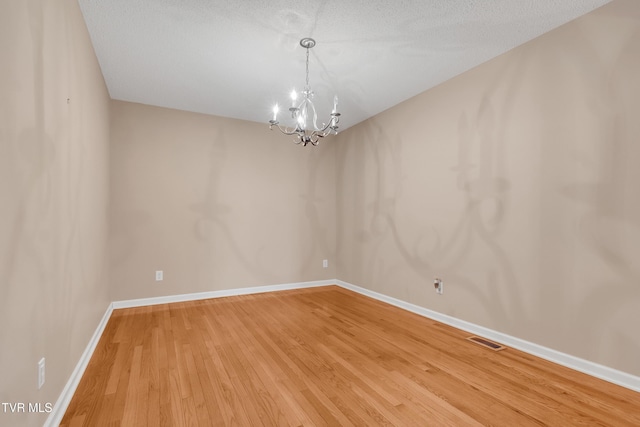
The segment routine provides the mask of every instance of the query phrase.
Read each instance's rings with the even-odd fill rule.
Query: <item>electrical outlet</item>
[[[38,363],[38,389],[42,388],[45,382],[45,358],[43,357]]]
[[[161,270],[159,270],[155,272],[155,280],[158,281],[162,281],[163,279],[163,271]]]
[[[434,281],[434,287],[436,291],[437,294],[442,295],[443,293],[443,282],[441,279],[437,278]]]
[[[327,268],[328,266],[328,260],[326,259],[324,260],[323,261],[323,268]]]

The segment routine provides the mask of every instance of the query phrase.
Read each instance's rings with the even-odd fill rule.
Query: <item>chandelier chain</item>
[[[309,47],[307,47],[306,50],[306,83],[305,90],[308,91],[309,91],[310,87],[309,82]]]

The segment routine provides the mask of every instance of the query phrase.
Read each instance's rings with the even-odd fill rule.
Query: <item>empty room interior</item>
[[[5,1],[0,7],[0,426],[207,425],[640,425],[640,2],[632,0],[366,2],[362,1],[240,2],[111,0]]]

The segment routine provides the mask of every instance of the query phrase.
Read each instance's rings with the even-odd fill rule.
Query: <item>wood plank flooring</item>
[[[640,394],[537,358],[510,348],[496,353],[464,339],[470,334],[334,286],[161,305],[114,311],[60,426],[251,426],[347,425],[442,426],[640,426]]]

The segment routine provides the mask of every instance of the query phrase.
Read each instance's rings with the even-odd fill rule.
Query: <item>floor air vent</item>
[[[477,336],[472,336],[467,338],[467,340],[471,341],[477,344],[478,344],[495,351],[498,351],[506,349],[506,347],[499,344]]]

